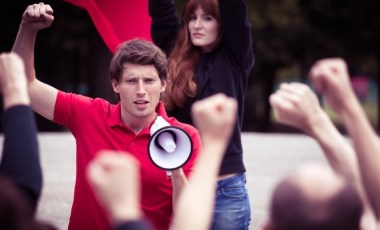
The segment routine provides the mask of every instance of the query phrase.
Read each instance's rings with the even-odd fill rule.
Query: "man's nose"
[[[144,86],[143,81],[140,80],[137,85],[137,94],[140,95],[145,95],[145,90]]]

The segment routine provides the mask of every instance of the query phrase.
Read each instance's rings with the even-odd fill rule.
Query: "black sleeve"
[[[228,50],[233,59],[234,63],[242,70],[246,72],[250,71],[253,65],[254,61],[253,45],[252,36],[252,26],[249,20],[248,13],[248,9],[246,4],[244,0],[219,0],[219,6],[222,20],[223,28],[223,35],[225,44],[228,48]]]
[[[34,114],[30,107],[25,105],[17,105],[19,106],[14,106],[4,111],[3,116],[4,141],[3,146],[2,160],[0,164],[0,175],[5,176],[15,183],[30,201],[35,212],[42,188],[42,173],[39,156],[39,150],[37,138],[37,130],[35,122]]]
[[[153,230],[153,228],[151,224],[146,220],[140,220],[136,221],[129,221],[122,224],[120,224],[113,229],[115,230]]]
[[[166,53],[169,54],[176,38],[179,27],[179,21],[176,14],[175,3],[173,0],[149,0],[149,14],[152,18],[151,27],[151,36],[154,43],[159,47]]]

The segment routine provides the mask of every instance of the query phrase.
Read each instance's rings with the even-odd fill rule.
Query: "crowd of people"
[[[241,136],[244,101],[248,79],[254,62],[251,27],[244,0],[188,0],[181,21],[177,20],[175,4],[172,0],[149,0],[149,13],[152,18],[152,42],[140,39],[127,40],[119,45],[110,63],[110,82],[119,102],[115,105],[103,99],[64,92],[37,80],[34,64],[34,50],[38,31],[50,27],[54,20],[54,12],[50,5],[41,3],[31,5],[26,8],[11,52],[0,54],[0,87],[3,98],[4,143],[0,167],[0,229],[55,229],[55,227],[34,219],[43,184],[36,130],[33,111],[52,121],[67,127],[75,138],[77,150],[76,157],[76,180],[69,229],[219,229],[249,229],[251,222],[251,211],[247,188]],[[272,194],[268,220],[262,229],[378,229],[380,214],[380,183],[376,176],[380,170],[380,143],[377,135],[371,126],[350,84],[347,66],[344,60],[336,58],[318,60],[311,68],[309,76],[316,90],[326,98],[328,104],[342,119],[352,144],[339,132],[319,103],[318,97],[307,85],[300,83],[283,83],[269,99],[278,121],[302,130],[319,143],[330,166],[314,164],[303,165],[278,183]],[[147,154],[151,127],[157,117],[161,117],[172,126],[181,128],[188,134],[193,144],[190,160],[167,176],[166,172],[153,164]]]

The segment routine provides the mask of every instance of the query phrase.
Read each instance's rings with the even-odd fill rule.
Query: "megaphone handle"
[[[172,174],[172,171],[166,171],[167,178],[171,178]]]

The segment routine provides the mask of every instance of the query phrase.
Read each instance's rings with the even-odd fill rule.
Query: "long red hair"
[[[197,47],[192,44],[188,25],[190,20],[190,16],[195,12],[198,7],[201,7],[205,13],[214,17],[218,22],[221,29],[221,23],[218,0],[188,0],[186,4],[182,18],[181,24],[173,49],[169,55],[168,78],[168,86],[163,99],[166,107],[169,111],[177,107],[181,108],[184,106],[187,97],[196,97],[197,87],[194,78],[196,69],[196,65],[202,52],[201,47]],[[221,32],[214,44],[214,48],[220,44],[221,38]]]

